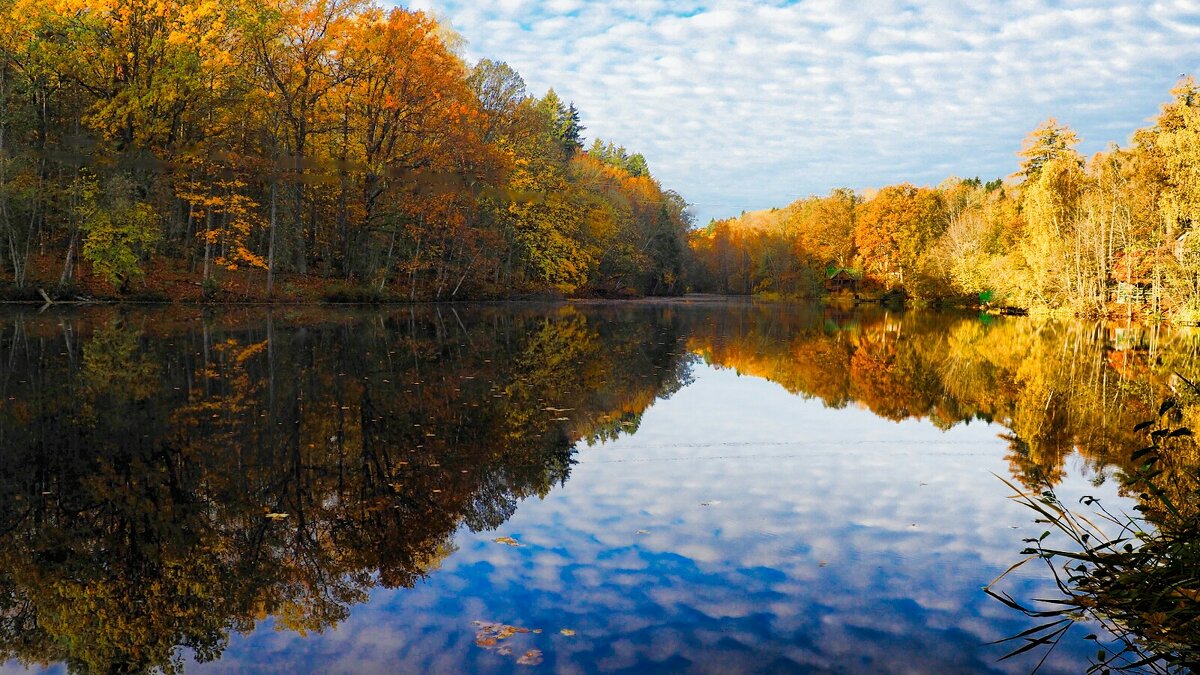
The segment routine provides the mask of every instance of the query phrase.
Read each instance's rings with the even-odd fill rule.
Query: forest
[[[897,291],[918,302],[969,304],[1080,316],[1111,316],[1173,319],[1185,323],[1200,322],[1200,241],[1193,232],[1200,219],[1200,89],[1190,76],[1178,84],[1152,125],[1136,131],[1128,148],[1115,145],[1087,159],[1076,150],[1079,138],[1070,127],[1050,118],[1026,138],[1019,152],[1019,170],[1005,179],[949,178],[933,188],[904,183],[864,192],[838,188],[827,195],[801,199],[785,207],[712,222],[689,234],[695,264],[688,282],[696,290],[720,293],[810,297],[825,294],[828,278],[843,271],[863,293]]]
[[[1083,157],[1075,131],[1051,118],[1025,138],[1016,174],[996,180],[949,178],[933,188],[904,183],[871,190],[840,190],[695,228],[685,198],[656,181],[644,156],[607,139],[584,140],[581,112],[552,89],[535,96],[515,69],[500,61],[464,62],[462,37],[428,14],[353,0],[235,0],[0,0],[0,300],[109,299],[231,302],[251,300],[368,302],[546,297],[626,297],[694,292],[812,298],[847,289],[857,296],[1046,313],[1200,321],[1200,242],[1192,233],[1200,212],[1200,89],[1190,76],[1180,81],[1152,125],[1135,132],[1130,143]]]
[[[464,63],[461,39],[448,26],[421,12],[386,8],[365,0],[0,0],[0,269],[7,299],[99,297],[151,300],[442,300],[575,294],[622,296],[680,292],[690,223],[685,201],[653,179],[643,156],[598,138],[585,153],[579,111],[552,90],[535,97],[512,67],[492,60]]]

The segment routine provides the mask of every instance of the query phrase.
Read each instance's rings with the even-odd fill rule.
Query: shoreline
[[[78,308],[105,306],[231,308],[304,308],[323,307],[334,308],[452,306],[550,305],[599,306],[698,306],[743,303],[767,305],[819,305],[836,311],[853,312],[871,306],[900,312],[923,311],[969,313],[992,316],[1017,317],[1056,321],[1101,321],[1194,328],[1200,324],[1163,318],[1156,319],[1137,312],[1131,318],[1123,312],[1118,314],[1087,316],[1067,314],[1062,311],[990,306],[975,304],[911,302],[891,304],[874,297],[854,299],[836,295],[816,297],[768,297],[740,294],[689,293],[675,296],[565,297],[555,295],[451,300],[426,299],[343,302],[314,298],[283,299],[273,300],[257,299],[216,301],[191,298],[161,300],[106,298],[92,298],[81,300],[0,300],[0,307],[34,307],[41,311],[52,306]]]

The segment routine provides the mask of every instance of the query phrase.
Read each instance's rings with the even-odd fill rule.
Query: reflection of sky
[[[697,365],[695,383],[647,411],[636,434],[605,445],[581,447],[572,478],[543,500],[527,500],[497,532],[458,533],[455,552],[415,590],[378,589],[338,629],[304,638],[264,622],[249,636],[234,635],[222,661],[188,668],[200,672],[445,672],[513,670],[516,656],[533,647],[545,653],[543,669],[570,672],[627,670],[721,672],[747,671],[958,672],[1031,669],[1033,660],[997,663],[1006,648],[984,644],[1031,626],[979,589],[1019,557],[1023,537],[1036,535],[1029,511],[1004,499],[1008,490],[995,475],[1007,475],[1001,429],[981,424],[962,425],[943,433],[924,421],[888,422],[855,407],[835,411],[789,394],[771,382]],[[507,657],[475,647],[475,619],[544,629],[508,640],[515,654]],[[1052,658],[1049,671],[1078,672],[1092,646],[1075,636]],[[1076,470],[1060,490],[1066,502],[1086,491],[1118,505],[1110,486],[1092,489]],[[1023,576],[1005,588],[1019,598],[1031,598],[1045,581]],[[517,549],[491,542],[497,536],[512,536],[525,544]]]
[[[457,535],[458,550],[416,590],[379,590],[338,629],[305,638],[263,624],[250,636],[234,636],[223,660],[197,669],[350,672],[510,670],[525,649],[542,649],[546,667],[559,671],[667,670],[708,672],[803,670],[921,672],[1028,670],[1033,662],[995,663],[1005,649],[984,644],[1029,626],[979,589],[1020,556],[1021,538],[1033,534],[1030,513],[1004,498],[1008,491],[992,473],[1006,474],[1005,447],[996,428],[974,423],[944,433],[924,422],[891,423],[859,409],[832,410],[790,395],[769,382],[697,366],[695,384],[648,410],[636,435],[581,451],[571,479],[543,500],[527,500],[499,531]],[[475,620],[495,621],[545,630],[509,639],[516,654],[507,658],[474,646]],[[1075,672],[1090,643],[1075,639],[1051,661],[1052,669]],[[1099,492],[1076,475],[1063,488],[1064,495]],[[1023,577],[1007,590],[1026,598],[1040,581]],[[502,534],[525,544],[516,549],[490,541]],[[561,627],[577,631],[573,638],[559,634]]]

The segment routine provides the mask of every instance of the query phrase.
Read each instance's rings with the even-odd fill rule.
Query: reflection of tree
[[[1061,325],[1024,319],[980,321],[971,316],[915,312],[899,315],[877,310],[863,310],[851,322],[825,312],[778,310],[774,307],[747,305],[696,318],[689,334],[689,346],[711,363],[775,381],[794,393],[817,398],[836,408],[853,401],[888,419],[924,418],[943,428],[980,418],[1007,426],[1013,477],[1028,487],[1053,485],[1063,478],[1066,459],[1076,449],[1097,470],[1109,464],[1129,469],[1129,452],[1138,445],[1130,430],[1174,386],[1172,372],[1195,372],[1196,340],[1188,333],[1164,336],[1155,331],[1109,330],[1087,324]],[[1200,417],[1200,405],[1184,405],[1188,418]]]
[[[1058,461],[1052,467],[1045,467],[1031,454],[1029,444],[1015,434],[1002,434],[1000,437],[1009,443],[1009,453],[1004,457],[1009,463],[1010,474],[1028,490],[1038,491],[1049,488],[1061,481],[1065,477],[1066,471]]]
[[[224,317],[225,327],[203,322],[175,331],[156,313],[131,313],[99,323],[63,316],[61,324],[19,317],[0,331],[0,359],[10,367],[0,381],[0,657],[35,663],[66,662],[72,670],[135,672],[180,667],[180,646],[207,660],[220,655],[232,630],[246,631],[268,616],[287,630],[318,631],[340,622],[374,585],[411,586],[452,552],[457,528],[492,529],[511,516],[518,502],[568,479],[575,444],[630,429],[610,422],[640,415],[657,397],[675,392],[691,376],[678,322],[667,310],[608,314],[600,321],[576,311],[457,311],[434,308],[320,321]]]
[[[1118,339],[1100,328],[916,313],[898,315],[876,310],[846,315],[809,307],[735,305],[718,307],[634,307],[456,310],[432,307],[375,314],[222,314],[200,322],[179,321],[172,310],[148,313],[101,310],[49,320],[19,315],[0,325],[0,606],[0,646],[4,657],[39,663],[63,660],[76,670],[142,671],[171,665],[183,645],[204,659],[219,656],[232,630],[247,631],[268,616],[287,629],[317,632],[337,623],[377,585],[412,586],[451,553],[457,528],[492,529],[511,516],[522,499],[546,494],[569,477],[575,446],[635,431],[647,406],[690,383],[693,353],[838,407],[854,402],[888,419],[923,418],[945,427],[978,418],[1007,426],[1014,477],[1031,489],[1055,484],[1074,448],[1095,467],[1114,465],[1126,491],[1142,491],[1128,454],[1138,440],[1130,430],[1177,381],[1170,373],[1194,371],[1195,344],[1188,336],[1122,331]],[[1160,485],[1183,494],[1188,473],[1200,460],[1193,443],[1181,441],[1161,463]],[[1190,395],[1179,395],[1181,420],[1194,427],[1200,408]]]

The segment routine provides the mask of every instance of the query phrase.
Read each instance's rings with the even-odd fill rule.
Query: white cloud
[[[469,0],[422,0],[414,4],[449,19],[468,41],[468,57],[506,60],[521,72],[535,92],[552,87],[581,108],[589,136],[610,138],[643,152],[662,181],[695,203],[702,220],[772,205],[839,186],[866,187],[904,180],[935,184],[948,172],[989,177],[1011,174],[1022,137],[1049,115],[1076,126],[1089,153],[1115,140],[1121,142],[1153,116],[1180,72],[1194,70],[1200,53],[1200,14],[1191,2],[1048,2],[1020,0],[976,4],[975,10],[947,0],[870,2],[713,0],[706,2],[531,0],[479,3]]]

